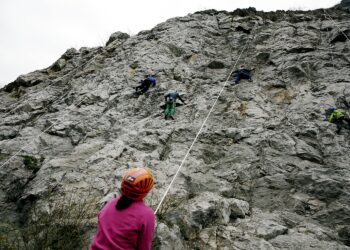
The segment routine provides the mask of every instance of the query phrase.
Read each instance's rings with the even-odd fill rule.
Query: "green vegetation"
[[[167,226],[171,226],[166,220],[166,215],[174,211],[179,208],[179,206],[187,199],[185,198],[181,198],[177,197],[174,195],[168,195],[163,202],[159,209],[157,213],[157,222],[156,227],[160,224],[160,223],[164,223],[169,225]],[[154,195],[153,191],[151,195],[152,196],[146,197],[146,201],[150,206],[151,207],[152,207],[154,211],[158,205],[160,201],[160,197]],[[154,238],[152,244],[152,249],[156,250],[160,249],[161,243],[157,233],[157,228],[156,228]]]
[[[88,231],[94,230],[97,226],[89,219],[96,218],[98,209],[96,200],[90,200],[78,201],[71,198],[67,199],[66,198],[58,201],[50,198],[45,208],[36,206],[31,210],[31,214],[25,225],[19,226],[5,224],[0,224],[0,250],[38,250],[42,249],[61,250],[84,249],[90,244],[90,239],[87,235]]]
[[[28,156],[24,156],[23,159],[23,163],[27,169],[32,170],[34,174],[35,173],[40,170],[40,165],[38,163],[38,159],[34,158],[36,157]]]

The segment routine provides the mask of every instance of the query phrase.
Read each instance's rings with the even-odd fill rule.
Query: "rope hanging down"
[[[63,118],[67,116],[69,112],[68,110],[68,113],[64,114],[62,119],[54,123],[47,128],[43,131],[26,145],[21,148],[0,166],[0,168],[4,166],[8,163],[21,152],[29,146],[30,146],[32,142],[36,140],[54,126],[56,125],[63,120]],[[70,75],[76,73],[78,69],[82,68],[96,58],[92,56],[92,58],[83,64],[81,65],[73,71],[68,74]],[[66,91],[68,92],[63,95],[58,97],[59,98],[54,99],[52,103],[63,100],[69,93],[70,95],[70,91]],[[16,110],[17,108],[16,106],[8,111],[4,114],[5,116],[9,113]],[[72,104],[71,106],[75,105],[78,106],[84,101],[86,97],[85,97],[77,104]],[[39,120],[40,118],[46,114],[46,111],[45,113],[36,118],[35,121]],[[46,89],[52,85],[54,83],[52,83],[47,86],[44,90],[47,91]],[[29,102],[29,100],[28,100],[23,103],[25,104]],[[9,142],[4,146],[6,146],[11,142]],[[191,28],[186,28],[185,31],[189,29]],[[184,40],[180,46],[185,42]],[[179,31],[182,32],[184,31]]]
[[[64,94],[59,96],[53,100],[49,106],[50,107],[51,107],[56,103],[54,102],[58,101],[57,103],[61,101],[67,96],[71,93],[72,87],[73,87],[71,83],[68,82],[69,86],[67,87],[71,89],[66,90],[62,91],[67,93]],[[95,57],[92,57],[92,58],[83,64],[74,69],[73,71],[67,74],[67,77],[69,77],[74,74],[81,68],[82,68],[89,63],[92,62]],[[45,112],[37,117],[33,120],[32,119],[31,123],[35,123],[37,121],[42,117],[47,114],[48,111],[45,111]],[[13,112],[19,107],[15,107],[4,113],[5,118],[9,117],[6,115],[10,113],[11,112]],[[49,93],[47,90],[48,88],[54,84],[54,82],[51,83],[42,90],[45,91],[49,94]],[[11,142],[12,141],[8,141],[4,146],[5,149]],[[22,105],[29,103],[30,99],[27,99]],[[25,145],[20,151],[15,154],[17,154],[28,146],[30,145]],[[26,122],[24,126],[28,125],[27,124]],[[46,108],[48,110],[49,110],[47,106]],[[39,137],[41,135],[40,133]],[[7,163],[6,161],[5,165]]]
[[[190,147],[181,163],[176,172],[173,178],[165,192],[154,213],[156,215],[158,211],[165,199],[172,185],[177,177],[177,176],[189,154],[191,150],[199,136],[205,124],[213,110],[227,83],[235,69],[236,66],[244,51],[247,47],[248,43],[248,40],[241,52],[234,65],[234,66],[226,80],[219,94],[213,104],[210,110],[202,124],[197,134]],[[325,9],[323,9],[325,13],[338,29],[346,38],[346,39],[350,41],[349,37],[345,34],[335,22],[331,16],[327,13]]]
[[[33,139],[26,145],[21,148],[7,160],[3,163],[0,167],[1,168],[11,161],[12,159],[29,146],[30,146],[32,142],[36,140],[41,136],[51,129],[53,127],[63,121],[66,116],[72,111],[70,110],[68,110],[62,117],[61,119],[55,122],[48,127],[44,130],[37,136]],[[88,61],[80,66],[68,75],[76,73],[78,69],[83,67],[92,61],[92,60],[96,58],[94,57]],[[76,104],[73,103],[73,104],[68,107],[69,108],[73,106],[78,106],[83,103],[83,102],[87,97],[88,96],[84,96],[81,101],[80,101]],[[54,100],[54,102],[59,99],[60,101],[63,100],[64,97],[71,93],[70,91],[67,91],[67,93],[60,97]],[[46,111],[45,113],[36,118],[34,122],[39,120],[40,118],[46,114]],[[90,94],[94,92],[96,90],[94,89],[91,91],[87,92],[87,94]],[[97,83],[96,82],[96,77],[93,81],[93,84]],[[50,85],[45,88],[47,88],[51,85],[50,83]],[[101,74],[100,72],[99,77]],[[6,147],[8,144],[7,142]]]
[[[228,82],[231,76],[235,70],[238,62],[246,48],[247,48],[249,40],[248,39],[244,47],[241,51],[236,61],[225,82],[213,104],[211,108],[201,126],[197,134],[192,143],[185,156],[177,170],[173,178],[165,192],[154,213],[156,215],[158,211],[167,195],[170,190],[171,187],[178,175],[191,150],[198,138],[202,131],[202,130],[214,108],[217,102]]]
[[[0,167],[1,168],[11,161],[12,159],[29,146],[30,146],[32,142],[36,140],[45,133],[49,130],[54,126],[58,124],[63,121],[65,117],[69,114],[69,109],[68,112],[65,113],[61,119],[56,122],[55,122],[49,126],[49,127],[44,130],[30,142],[26,145],[20,149],[7,160],[3,163]],[[77,106],[78,106],[86,99],[86,95],[85,97],[83,97],[81,101],[77,104],[73,104],[68,107]]]
[[[78,70],[82,68],[86,65],[91,62],[95,59],[95,56],[94,56],[86,62],[76,68],[65,76],[64,77],[68,78],[72,75],[78,72]],[[58,100],[60,101],[67,96],[70,92],[69,90],[64,90],[63,93],[66,92],[68,93],[59,96],[51,102],[51,106]],[[4,113],[5,118],[7,117],[6,115],[11,112],[13,112],[19,107],[17,106],[13,108],[9,108],[9,110],[8,111]],[[42,90],[45,91],[49,94],[50,93],[46,90],[51,86],[53,86],[55,82],[53,82],[51,83]],[[35,119],[36,121],[41,117],[47,113],[46,111],[45,113],[41,115]],[[29,103],[30,99],[29,99],[24,102],[23,103],[22,105]],[[69,79],[68,81],[69,87],[72,88],[72,84],[69,83]]]
[[[328,13],[324,8],[323,10],[326,16],[328,16],[328,19],[332,21],[333,23],[338,29],[345,37],[348,41],[350,41],[349,37],[341,30],[339,26],[334,20]]]

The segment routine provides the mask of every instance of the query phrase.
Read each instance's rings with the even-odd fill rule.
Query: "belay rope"
[[[228,82],[236,68],[236,66],[242,55],[248,46],[249,42],[248,44],[249,39],[248,39],[244,47],[241,51],[237,59],[236,60],[234,65],[222,87],[211,108],[203,122],[192,143],[181,163],[178,168],[175,174],[160,201],[154,213],[156,215],[158,211],[165,199],[179,173],[195,143],[196,142],[204,127],[217,102],[225,88]],[[254,37],[254,36],[249,40],[253,41]]]
[[[201,126],[198,132],[191,145],[182,161],[175,174],[172,180],[166,190],[154,213],[156,215],[158,211],[165,199],[180,171],[182,167],[199,136],[202,131],[202,130],[208,119],[213,110],[227,83],[234,71],[238,62],[246,48],[247,48],[248,43],[248,39],[244,47],[238,57],[235,63],[222,88],[214,102],[211,108]],[[324,8],[324,12],[344,36],[350,41],[349,37],[342,31],[332,18],[326,11]],[[250,40],[253,41],[254,37],[255,36]],[[247,54],[248,56],[248,51]]]
[[[349,37],[345,34],[345,32],[340,29],[339,24],[338,26],[334,20],[324,8],[323,10],[324,12],[326,17],[333,22],[334,26],[336,26],[338,29],[344,36],[348,41],[350,41]]]
[[[53,122],[50,126],[45,129],[37,136],[33,139],[26,145],[21,148],[0,166],[0,169],[8,163],[21,152],[31,145],[32,142],[37,140],[37,139],[48,131],[53,127],[63,121],[64,121],[65,117],[69,114],[69,110],[60,118],[62,119],[55,121],[57,122]],[[80,100],[77,104],[73,104],[69,106],[69,108],[73,106],[77,106],[78,107],[86,98],[87,97],[83,97],[81,101]]]

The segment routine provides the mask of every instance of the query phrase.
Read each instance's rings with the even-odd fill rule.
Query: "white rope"
[[[333,53],[334,55],[333,51],[333,47],[334,47],[331,43],[331,30],[327,28],[326,39],[326,43],[328,44],[328,48],[325,49],[325,51],[330,51],[331,60],[333,68],[333,71],[335,71],[335,68]],[[320,44],[321,46],[323,41],[322,38],[322,20],[321,23],[320,31],[321,37],[321,44]],[[324,15],[324,16],[326,20],[327,16],[325,12]]]
[[[239,56],[236,61],[234,66],[224,84],[219,94],[213,104],[210,110],[202,124],[197,134],[190,147],[181,163],[176,172],[172,180],[166,190],[154,213],[156,215],[158,211],[164,201],[180,171],[189,154],[198,138],[203,128],[207,121],[215,106],[225,87],[226,86],[229,79],[234,71],[238,61],[242,55],[247,46],[248,42],[247,42],[245,46],[242,50]],[[334,21],[328,14],[325,10],[324,11],[329,17],[337,27],[349,41],[350,41],[350,40],[347,36],[339,27]]]
[[[55,103],[57,100],[58,102],[57,103],[62,100],[72,92],[68,89],[69,90],[65,90],[66,93],[58,97],[52,101],[50,106],[52,107]],[[77,73],[78,69],[82,68],[93,60],[96,57],[92,57],[92,58],[83,64],[79,66],[73,71],[67,74],[69,76],[75,73]],[[46,112],[50,109],[47,108],[47,111],[37,117],[32,121],[30,122],[34,123],[40,119],[42,117],[48,113]],[[4,118],[5,118],[9,117],[6,115],[17,110],[18,106],[17,106],[12,109],[11,109],[4,114]],[[8,160],[10,160],[20,152],[24,149],[30,145],[26,145],[14,155]],[[45,87],[44,91],[46,91],[49,95],[49,93],[47,90],[48,88],[54,84],[54,82],[53,82],[49,84],[49,85]],[[4,146],[5,149],[11,142],[12,141],[8,141]],[[27,104],[31,100],[27,99],[24,103],[21,104],[23,105]],[[69,87],[72,88],[72,84],[71,83]],[[36,140],[37,138],[33,139]],[[40,133],[39,137],[41,135]],[[1,168],[3,166],[2,164]],[[27,123],[24,125],[25,126]],[[7,163],[6,161],[5,164]]]
[[[350,41],[349,37],[340,29],[340,27],[328,13],[325,9],[323,9],[324,13],[329,17],[327,18],[333,22],[333,23],[338,29],[346,38],[349,42]]]
[[[54,82],[51,83],[43,89],[44,92],[45,90],[48,95],[49,95],[48,89],[49,87],[54,85]],[[16,111],[18,108],[18,106],[15,107],[4,113],[4,115],[7,115],[8,113]],[[26,95],[24,95],[22,99],[23,99],[23,98],[27,100],[22,103],[22,105],[24,105],[28,103],[30,102],[28,101],[32,101],[28,98],[28,99],[26,98]],[[62,96],[61,95],[57,97],[57,98],[52,101],[52,104],[56,101],[63,98],[65,94]],[[66,92],[65,90],[63,93]]]
[[[69,77],[75,73],[81,68],[82,68],[89,63],[94,59],[96,58],[94,56],[86,62],[76,68],[71,72],[70,71],[67,75],[69,76],[62,76],[65,77]],[[63,95],[59,96],[55,99],[52,102],[51,107],[57,100],[61,101],[66,96],[70,93],[68,89],[67,92],[67,93]],[[8,107],[10,108],[10,110],[4,113],[5,118],[9,116],[6,116],[8,113],[13,112],[17,110],[18,106],[17,106],[13,108]],[[54,85],[55,82],[53,82],[46,86],[43,91],[45,91],[49,94],[50,93],[46,90],[51,86]],[[29,103],[30,99],[27,99],[26,101],[21,104],[23,105]],[[46,111],[45,113],[39,116],[36,120],[36,121],[41,117],[47,113]],[[69,87],[72,87],[72,85],[71,83]],[[65,90],[64,92],[66,92]]]
[[[69,114],[69,110],[61,119],[54,123],[44,130],[37,136],[32,140],[25,146],[23,147],[19,150],[6,161],[0,167],[1,168],[7,164],[9,162],[16,156],[30,145],[31,145],[32,142],[36,140],[42,135],[45,133],[54,126],[58,124],[58,123],[63,121],[64,117],[68,115]],[[74,105],[78,106],[85,100],[86,96],[77,104],[72,104],[70,107]]]
[[[7,164],[9,162],[22,151],[28,147],[32,142],[36,140],[43,134],[63,120],[63,118],[70,112],[68,111],[63,117],[62,119],[54,123],[47,128],[43,131],[36,137],[32,140],[26,145],[19,150],[0,166],[0,168]],[[92,58],[83,64],[79,66],[72,72],[68,73],[68,75],[70,75],[75,73],[79,70],[78,69],[82,68],[96,58],[93,56]],[[66,91],[68,92],[62,96],[59,97],[53,101],[54,102],[58,100],[59,98],[60,102],[66,96],[70,93],[70,91]],[[86,96],[77,104],[72,104],[70,107],[74,105],[78,106],[85,100]],[[45,112],[45,113],[36,118],[34,122],[39,120],[42,116],[43,116],[48,112]],[[47,91],[46,89],[54,83],[52,83],[44,89]],[[8,141],[5,146],[6,146],[10,143]],[[12,111],[11,109],[9,112],[5,113],[5,115],[8,113]],[[93,91],[87,93],[91,93],[95,91],[94,89]],[[95,80],[92,82],[94,83],[97,81]],[[51,106],[54,104],[52,102],[52,105]],[[16,108],[12,109],[15,110]]]
[[[33,120],[32,119],[31,123],[35,123],[37,121],[46,114],[47,114],[47,111],[37,117]],[[53,100],[51,106],[53,106],[55,101],[56,102],[59,98],[61,100],[71,92],[67,91],[67,93],[62,96],[58,97],[57,99]],[[11,142],[12,141],[8,141],[4,146],[5,149]],[[29,99],[26,103],[25,101],[23,105],[27,103],[28,101],[29,103]],[[5,115],[10,112],[12,111],[10,110],[9,112],[5,113]],[[26,123],[23,125],[25,126],[28,124]],[[15,111],[17,107],[13,110],[14,111]],[[4,117],[6,118],[9,116]]]
[[[215,106],[225,87],[235,69],[237,64],[248,44],[248,39],[244,47],[238,57],[235,63],[224,84],[219,93],[206,117],[201,126],[197,134],[192,143],[185,156],[177,170],[173,178],[165,192],[154,213],[156,215],[158,211],[167,195],[170,190],[171,187],[178,175],[191,150],[198,138],[201,133],[203,128],[207,121]]]
[[[36,140],[42,135],[54,126],[58,124],[61,120],[62,121],[65,116],[68,115],[69,111],[68,113],[64,115],[62,119],[54,123],[47,128],[43,131],[36,137],[30,142],[26,145],[20,149],[14,154],[6,161],[0,166],[0,168],[7,164],[8,163],[16,156],[25,149],[29,146],[30,146],[32,142]],[[83,67],[87,64],[91,62],[96,57],[92,57],[91,59],[77,68],[74,72],[76,73],[78,69]],[[67,93],[60,97],[59,97],[52,102],[56,102],[58,100],[62,101],[61,100],[71,92],[67,92]],[[16,110],[18,108],[16,107],[12,109],[5,113],[5,116],[9,113]],[[46,111],[45,113],[41,115],[35,119],[36,121],[46,114]],[[85,97],[75,106],[79,106],[83,101],[86,97]],[[47,90],[45,90],[53,84],[52,82],[51,84],[47,86],[44,90],[47,92]],[[187,28],[184,30],[178,32],[181,32],[186,31],[190,29],[191,28]],[[29,100],[23,103],[25,104],[30,101]],[[185,42],[186,41],[183,41],[180,46]],[[6,146],[11,142],[9,142],[4,146]],[[68,74],[72,74],[72,71],[71,73]],[[71,105],[72,106],[75,104]]]

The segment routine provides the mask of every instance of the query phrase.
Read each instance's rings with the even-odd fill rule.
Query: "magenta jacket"
[[[93,242],[89,250],[150,250],[151,248],[154,231],[155,219],[154,211],[152,209],[145,205],[143,201],[135,201],[127,208],[123,210],[116,210],[115,206],[119,198],[120,197],[113,199],[106,204],[100,212],[98,216],[98,229]]]

